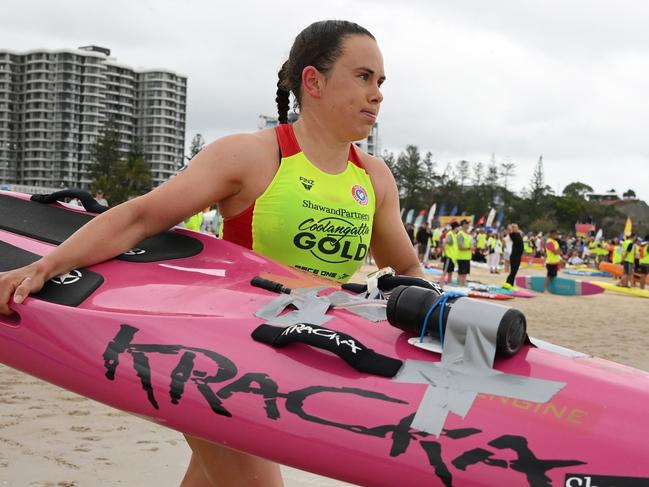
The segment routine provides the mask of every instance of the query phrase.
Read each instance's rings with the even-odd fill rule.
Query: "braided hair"
[[[364,35],[376,39],[369,31],[356,23],[340,20],[327,20],[313,23],[298,34],[291,49],[288,60],[284,62],[278,73],[277,91],[275,100],[277,104],[279,123],[287,123],[290,103],[290,92],[294,96],[297,106],[300,107],[301,99],[302,70],[307,66],[314,66],[319,72],[324,73],[329,71],[342,52],[342,44],[345,37],[353,35]]]

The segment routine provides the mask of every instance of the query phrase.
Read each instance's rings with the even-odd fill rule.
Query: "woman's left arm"
[[[397,274],[425,277],[416,253],[405,230],[400,214],[398,190],[393,176],[384,162],[376,158],[372,158],[368,165],[376,197],[376,206],[373,225],[371,244],[371,252],[379,268],[390,266],[395,270]]]

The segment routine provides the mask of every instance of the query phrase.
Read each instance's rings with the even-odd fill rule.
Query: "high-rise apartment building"
[[[136,141],[140,144],[151,172],[154,185],[159,185],[174,174],[183,161],[184,153],[187,78],[170,70],[137,70],[117,62],[106,48],[88,46],[77,49],[18,52],[0,50],[0,183],[13,183],[50,188],[71,187],[88,188],[90,183],[89,168],[92,161],[92,151],[103,126],[110,120],[120,136],[120,152],[125,155]]]

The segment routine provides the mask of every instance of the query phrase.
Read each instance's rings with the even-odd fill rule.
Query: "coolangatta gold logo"
[[[302,250],[307,250],[315,257],[324,262],[335,264],[347,262],[351,260],[362,261],[367,254],[370,235],[370,226],[365,223],[357,223],[348,219],[337,217],[328,216],[319,219],[309,218],[301,222],[298,226],[298,232],[293,239],[294,246]]]

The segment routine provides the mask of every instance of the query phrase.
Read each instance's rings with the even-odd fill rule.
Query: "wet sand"
[[[0,487],[178,486],[189,458],[189,450],[180,434],[66,391],[14,370],[0,365]],[[519,298],[505,302],[523,311],[527,318],[530,335],[564,346],[649,371],[649,300],[611,292],[592,296],[570,297],[541,294],[531,299]],[[290,487],[304,486],[339,487],[348,484],[284,467],[285,484]],[[505,275],[491,275],[488,271],[473,268],[472,278],[485,282],[501,284]],[[539,270],[521,269],[520,274],[544,274]],[[371,271],[371,267],[365,266],[361,272]]]

